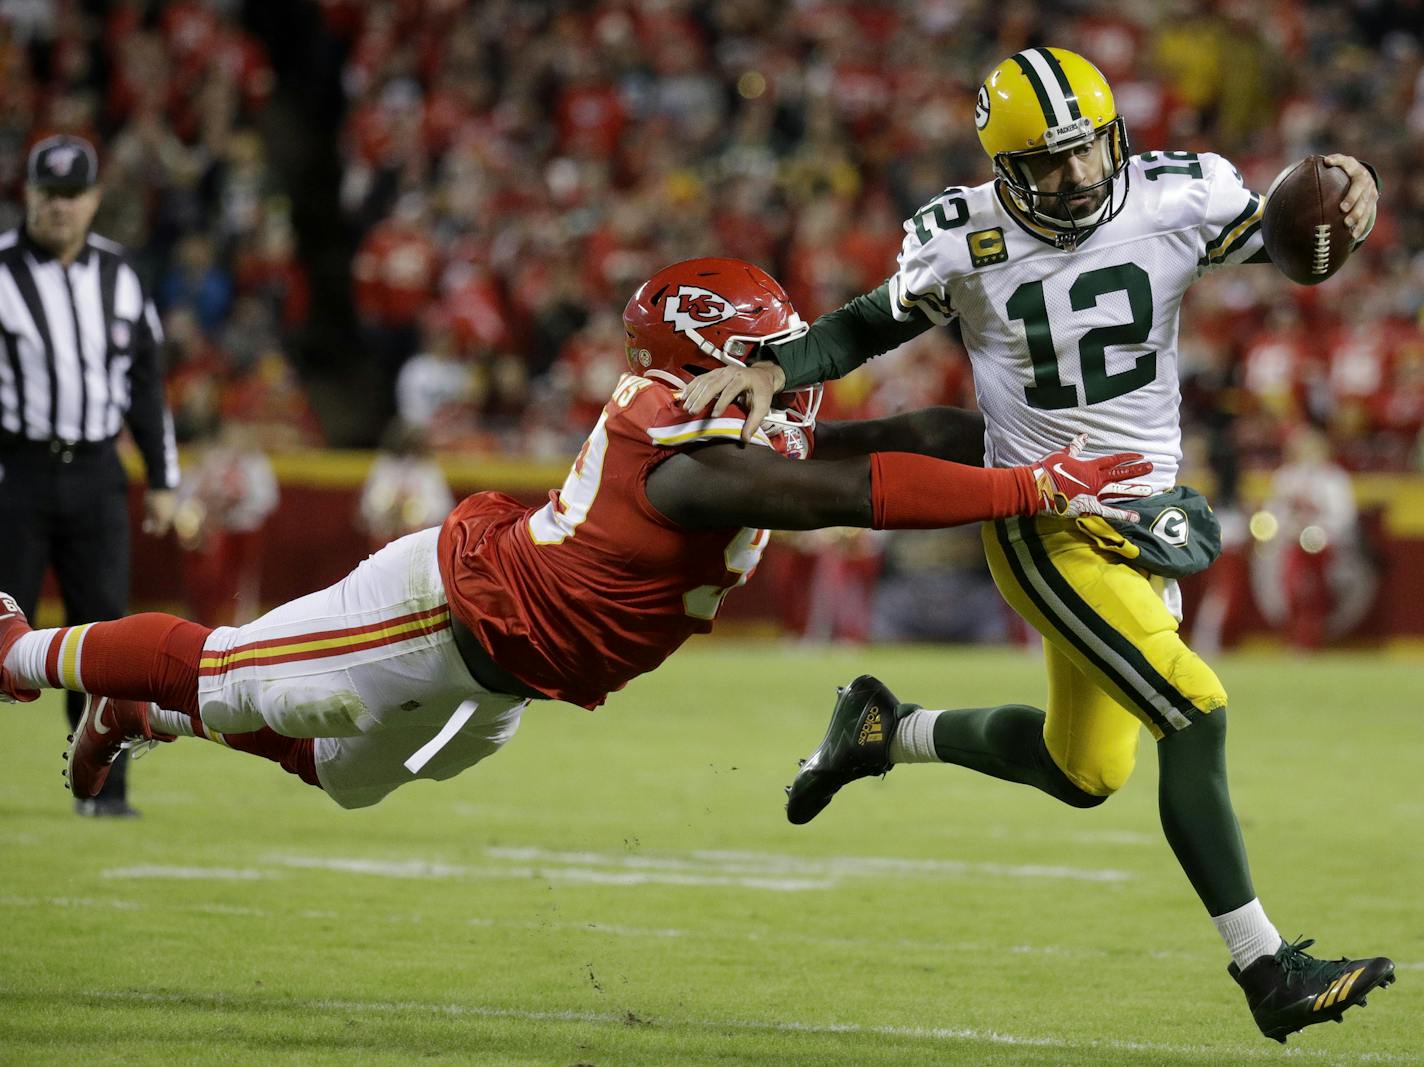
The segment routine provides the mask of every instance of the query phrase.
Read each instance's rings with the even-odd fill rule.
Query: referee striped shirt
[[[90,233],[76,261],[67,267],[20,229],[0,234],[0,450],[5,440],[98,444],[115,438],[126,421],[144,460],[151,488],[176,488],[179,474],[172,420],[165,403],[158,347],[162,339],[160,321],[121,245]]]

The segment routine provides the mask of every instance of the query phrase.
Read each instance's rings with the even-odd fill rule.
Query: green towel
[[[1191,487],[1179,486],[1169,491],[1138,501],[1114,503],[1139,512],[1140,521],[1132,524],[1113,524],[1096,515],[1078,517],[1075,522],[1101,549],[1121,555],[1124,561],[1152,574],[1170,578],[1180,578],[1205,570],[1221,552],[1220,526],[1205,497]]]

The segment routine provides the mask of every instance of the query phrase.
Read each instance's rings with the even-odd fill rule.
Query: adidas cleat
[[[803,761],[793,782],[787,789],[786,815],[792,824],[806,824],[828,805],[834,795],[843,785],[860,778],[886,774],[890,768],[889,744],[898,720],[917,706],[901,705],[884,684],[872,676],[862,674],[839,692],[825,737],[813,753]]]
[[[102,789],[113,763],[123,751],[130,749],[147,749],[159,742],[172,742],[175,735],[157,733],[150,727],[148,715],[151,704],[147,702],[87,695],[81,718],[71,738],[71,743],[64,756],[69,789],[74,796],[81,799],[95,797]]]
[[[1293,943],[1285,943],[1271,956],[1261,956],[1242,970],[1233,961],[1227,971],[1243,990],[1256,1023],[1265,1036],[1285,1044],[1288,1035],[1310,1025],[1331,1020],[1341,1022],[1344,1011],[1357,1005],[1363,1006],[1369,991],[1387,986],[1395,980],[1395,965],[1387,958],[1319,960],[1303,951],[1313,944],[1313,940],[1298,940]]]

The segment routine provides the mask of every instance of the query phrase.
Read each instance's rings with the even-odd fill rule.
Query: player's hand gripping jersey
[[[945,190],[905,224],[906,235],[890,290],[893,313],[905,321],[916,306],[938,324],[959,317],[986,426],[986,464],[998,467],[1025,463],[1085,431],[1097,452],[1140,451],[1155,465],[1150,481],[1159,490],[1173,486],[1180,461],[1178,358],[1179,305],[1188,286],[1205,272],[1223,264],[1244,262],[1261,251],[1261,201],[1227,160],[1210,153],[1152,152],[1130,158],[1125,176],[1131,187],[1120,214],[1069,251],[1059,248],[1052,230],[1040,229],[1006,206],[995,183]]]
[[[551,697],[593,709],[634,677],[654,669],[691,635],[710,631],[723,596],[751,576],[768,541],[767,531],[750,529],[686,530],[663,518],[648,502],[644,485],[651,470],[677,450],[697,442],[737,438],[742,418],[691,419],[676,401],[672,387],[654,379],[624,375],[563,484],[542,508],[531,509],[500,493],[479,493],[463,500],[446,521],[440,535],[440,566],[451,608],[502,668]]]

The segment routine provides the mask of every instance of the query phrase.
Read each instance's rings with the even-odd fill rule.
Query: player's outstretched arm
[[[947,406],[936,406],[876,419],[848,421],[817,421],[815,432],[815,457],[822,460],[844,458],[876,452],[909,452],[976,467],[981,466],[984,449],[984,422],[981,413]]]
[[[1082,440],[1030,466],[986,470],[910,453],[886,452],[840,460],[793,461],[765,448],[738,449],[719,443],[674,454],[650,474],[645,488],[650,503],[661,515],[687,528],[757,527],[794,530],[839,526],[884,529],[936,528],[1019,515],[1047,513],[1069,516],[1088,513],[1131,519],[1137,516],[1101,503],[1100,496],[1147,495],[1152,490],[1134,480],[1151,472],[1152,464],[1133,452],[1092,459],[1081,458]]]
[[[683,392],[683,408],[698,415],[715,401],[711,417],[721,417],[730,404],[740,401],[749,414],[742,440],[748,443],[771,406],[772,399],[781,389],[841,378],[867,360],[890,350],[931,328],[933,322],[917,309],[905,323],[896,319],[891,311],[888,282],[817,319],[803,336],[767,347],[764,361],[744,368],[727,366],[697,377]]]

